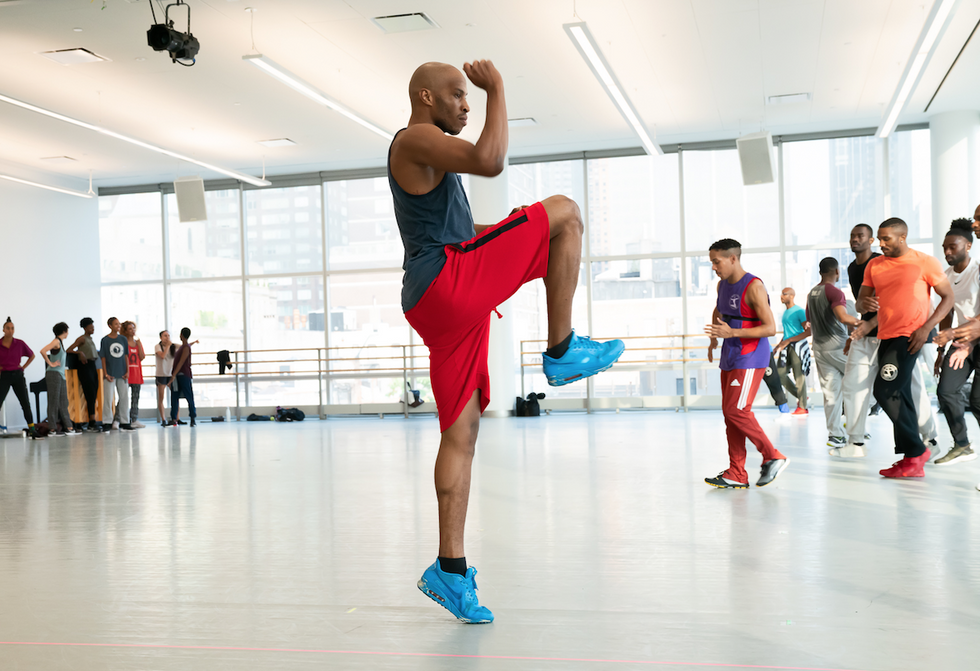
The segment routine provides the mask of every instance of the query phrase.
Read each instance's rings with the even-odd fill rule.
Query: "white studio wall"
[[[0,236],[3,290],[0,302],[0,323],[10,316],[16,327],[15,337],[25,341],[38,356],[25,372],[28,383],[44,378],[44,362],[37,352],[53,338],[52,326],[59,321],[68,322],[70,340],[80,335],[79,321],[86,315],[98,320],[101,310],[98,198],[85,199],[14,183],[0,182]],[[25,423],[17,400],[11,391],[0,413],[0,421],[6,415],[5,425],[9,428],[23,427]],[[46,398],[42,394],[40,410],[43,419],[46,413]]]
[[[942,257],[942,241],[951,221],[960,217],[971,217],[980,199],[980,114],[975,110],[937,114],[930,119],[930,135],[932,159],[933,219],[933,245],[937,256]]]

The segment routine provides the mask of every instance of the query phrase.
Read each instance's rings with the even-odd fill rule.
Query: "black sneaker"
[[[190,421],[190,427],[195,427],[196,425],[196,418],[191,418]]]
[[[86,425],[88,426],[83,426],[84,431],[85,430],[92,431],[99,431],[100,429],[99,425],[95,422],[90,422]]]
[[[27,436],[32,440],[44,440],[45,436],[40,435],[35,428],[29,428],[27,431]]]
[[[746,483],[742,483],[724,478],[724,472],[718,474],[718,476],[711,478],[705,478],[704,481],[708,484],[714,487],[719,488],[748,489],[750,484]]]
[[[132,425],[127,423],[128,424],[121,424],[119,430],[122,432],[129,432],[127,433],[135,432],[136,430]]]
[[[762,465],[760,477],[755,486],[762,487],[768,485],[789,465],[790,461],[787,457],[786,459],[773,459],[766,462]]]
[[[178,419],[177,421],[176,419],[176,424],[180,425],[184,425],[188,424],[184,421]]]

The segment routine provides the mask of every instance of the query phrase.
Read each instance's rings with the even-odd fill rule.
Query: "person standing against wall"
[[[24,370],[35,358],[33,351],[21,340],[14,338],[15,327],[9,316],[3,326],[3,335],[0,339],[0,406],[2,406],[8,393],[12,388],[21,406],[28,429],[28,436],[35,440],[43,439],[37,432],[34,424]],[[21,361],[26,357],[27,361],[22,366]]]
[[[45,377],[48,405],[47,413],[50,430],[57,436],[75,436],[82,432],[75,430],[69,413],[68,404],[66,372],[66,349],[64,344],[69,328],[65,322],[60,322],[53,327],[55,339],[41,349],[40,353],[46,364]],[[62,429],[57,428],[59,421]]]
[[[145,358],[145,353],[141,342],[136,336],[137,325],[130,320],[123,323],[122,334],[127,338],[128,348],[127,352],[128,360],[128,381],[130,392],[130,403],[129,422],[135,428],[145,428],[145,425],[138,420],[140,392],[144,381],[142,369],[142,363]]]
[[[118,319],[111,317],[107,322],[111,332],[102,338],[100,350],[104,383],[103,390],[103,430],[119,429],[125,432],[135,431],[129,423],[128,356],[128,341],[120,332],[121,325]],[[113,410],[113,403],[116,401],[115,416]]]
[[[94,321],[87,316],[80,321],[80,326],[83,330],[83,334],[77,338],[67,350],[69,354],[77,353],[79,364],[76,372],[85,398],[89,420],[86,428],[91,431],[101,430],[97,419],[96,410],[99,387],[99,374],[96,362],[100,358],[93,338],[94,330]]]

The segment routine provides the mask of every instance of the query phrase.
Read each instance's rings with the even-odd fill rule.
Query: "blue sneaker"
[[[549,386],[561,386],[584,379],[606,370],[615,363],[625,350],[624,341],[616,339],[605,342],[592,341],[589,337],[576,336],[573,329],[572,338],[567,351],[561,358],[555,359],[543,354],[543,367]]]
[[[789,403],[783,403],[785,404],[780,404],[778,407],[780,413],[789,413],[790,411],[788,404]]]
[[[427,568],[417,583],[420,591],[456,616],[462,622],[479,624],[492,622],[494,618],[490,610],[479,604],[476,592],[478,588],[475,581],[476,569],[469,566],[465,577],[455,573],[448,573],[441,570],[437,561]]]

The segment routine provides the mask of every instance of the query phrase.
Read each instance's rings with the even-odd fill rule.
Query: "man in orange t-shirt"
[[[954,299],[951,286],[938,260],[908,247],[906,240],[908,231],[907,225],[901,219],[891,218],[879,225],[878,236],[882,256],[871,259],[867,264],[856,307],[859,313],[878,311],[876,320],[862,322],[851,335],[851,339],[861,339],[877,324],[880,343],[878,353],[878,374],[874,386],[874,395],[894,425],[895,452],[903,454],[903,458],[891,467],[880,471],[881,475],[892,478],[924,477],[923,465],[932,456],[919,435],[916,410],[911,391],[912,376],[919,351],[927,341],[932,330],[953,307]],[[934,289],[942,300],[934,311],[930,311],[930,289]]]

